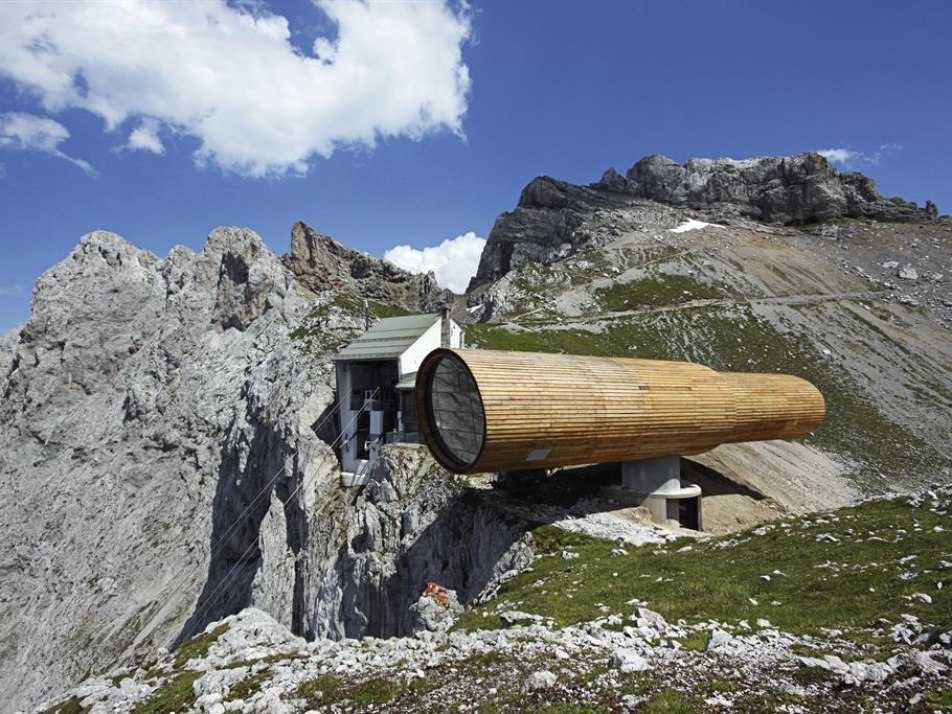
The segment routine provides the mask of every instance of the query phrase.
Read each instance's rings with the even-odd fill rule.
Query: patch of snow
[[[708,227],[715,227],[722,228],[725,226],[705,222],[693,219],[689,219],[677,227],[669,230],[670,232],[677,233],[681,233],[693,230],[702,229]]]

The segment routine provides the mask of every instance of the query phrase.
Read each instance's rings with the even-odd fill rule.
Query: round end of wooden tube
[[[432,454],[442,466],[456,473],[466,473],[480,458],[486,439],[486,422],[482,399],[476,380],[469,367],[457,354],[447,349],[438,349],[427,356],[417,373],[416,392],[417,412],[424,438]]]

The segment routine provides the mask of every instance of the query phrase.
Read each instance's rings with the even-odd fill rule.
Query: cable
[[[194,621],[201,622],[215,598],[229,583],[228,582],[254,547],[258,546],[258,538],[256,537],[239,557],[209,596],[205,599],[205,604]],[[365,399],[362,405],[331,445],[332,449],[336,447],[337,442],[356,421],[366,408],[367,402],[372,401],[380,390],[378,386],[369,398]],[[306,479],[302,478],[300,482],[287,498],[285,502],[292,501],[306,483]],[[279,472],[284,470],[286,466],[282,466]],[[219,539],[219,546],[223,539]],[[341,404],[342,398],[337,404]]]
[[[255,506],[262,496],[266,494],[273,485],[277,479],[285,469],[287,465],[282,465],[278,470],[266,484],[233,520],[231,525],[225,533],[220,536],[212,546],[210,552],[213,552],[220,547],[227,537],[231,535],[251,509]],[[315,432],[319,431],[331,416],[335,414],[340,405],[343,400],[339,399],[325,416],[314,428]]]

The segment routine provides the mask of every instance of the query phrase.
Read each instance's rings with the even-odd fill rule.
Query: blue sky
[[[418,250],[473,233],[424,256],[404,249],[404,257],[425,266],[471,262],[499,212],[513,208],[522,187],[539,173],[588,184],[611,165],[623,172],[642,156],[659,152],[674,158],[773,155],[839,148],[840,168],[861,170],[876,179],[881,192],[917,201],[933,198],[943,213],[952,212],[951,157],[952,2],[925,2],[617,1],[513,0],[444,5],[440,2],[199,2],[184,4],[28,3],[6,0],[0,14],[0,333],[27,319],[31,286],[40,273],[67,255],[84,233],[102,227],[162,256],[177,243],[199,251],[208,232],[219,224],[251,226],[277,253],[288,250],[290,226],[299,219],[345,243],[379,256],[401,243]]]

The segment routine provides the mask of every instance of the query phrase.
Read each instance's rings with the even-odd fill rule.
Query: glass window
[[[464,467],[473,463],[478,456],[485,438],[485,424],[483,407],[478,389],[465,365],[455,357],[443,357],[431,374],[428,397],[433,426],[442,449],[448,457]]]

